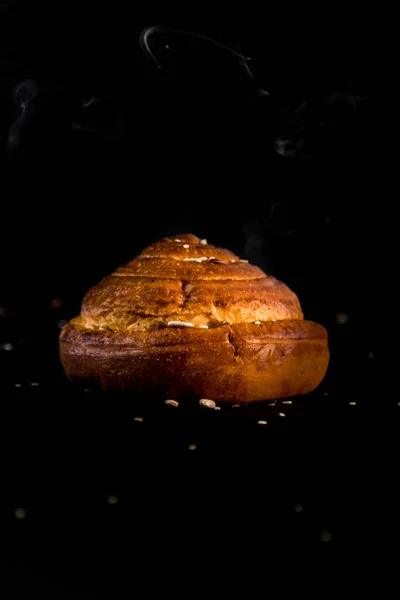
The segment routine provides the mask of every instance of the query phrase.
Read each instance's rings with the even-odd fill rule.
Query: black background
[[[342,14],[296,14],[276,7],[228,9],[131,7],[116,3],[107,7],[53,9],[2,1],[0,5],[0,132],[2,232],[0,344],[2,457],[1,554],[6,584],[15,596],[34,589],[64,597],[92,597],[108,583],[114,592],[122,582],[142,596],[157,588],[181,590],[186,598],[199,592],[200,585],[223,585],[226,594],[244,582],[247,595],[270,584],[274,573],[305,558],[330,578],[378,532],[394,531],[397,498],[393,478],[397,458],[398,400],[387,383],[387,359],[376,313],[382,260],[375,241],[385,208],[375,204],[379,146],[374,143],[370,103],[371,42],[361,21]],[[174,409],[155,399],[154,406],[142,405],[140,399],[122,399],[73,390],[65,381],[57,356],[59,324],[77,314],[85,290],[157,238],[189,232],[228,248],[285,281],[299,295],[306,317],[328,327],[332,357],[327,377],[317,391],[288,405],[224,408],[218,413],[191,406]],[[152,24],[202,34],[250,56],[251,79],[236,59],[195,38],[163,32],[149,40],[162,68],[147,58],[138,43],[141,31]],[[308,586],[316,580],[309,566],[299,579]],[[27,510],[24,520],[14,517],[18,506]],[[118,504],[108,504],[108,496],[117,495]],[[286,139],[284,156],[278,151]]]

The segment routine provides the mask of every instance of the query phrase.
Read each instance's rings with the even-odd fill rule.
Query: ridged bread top
[[[82,303],[80,323],[87,329],[106,329],[114,331],[146,331],[171,326],[211,328],[225,323],[234,324],[283,320],[303,320],[303,314],[297,296],[283,283],[271,276],[267,276],[260,268],[240,259],[228,250],[216,247],[191,234],[184,234],[162,240],[148,247],[136,258],[120,268],[88,291]]]

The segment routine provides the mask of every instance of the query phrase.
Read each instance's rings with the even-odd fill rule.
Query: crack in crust
[[[181,285],[182,283],[182,292],[184,297],[183,302],[184,305],[190,298],[190,293],[193,288],[193,286],[190,282],[182,280]]]
[[[227,338],[228,343],[232,346],[234,353],[233,355],[236,361],[238,359],[238,355],[236,343],[235,345],[234,340],[234,333],[231,327],[229,327],[228,336],[228,340]]]

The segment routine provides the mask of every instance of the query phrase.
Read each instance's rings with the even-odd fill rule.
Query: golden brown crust
[[[139,321],[138,327],[150,328],[152,318],[166,322],[173,320],[191,322],[195,325],[211,325],[226,321],[230,323],[251,322],[255,320],[266,321],[286,319],[301,319],[303,315],[297,297],[281,282],[272,277],[250,280],[186,280],[133,277],[121,277],[110,276],[88,292],[83,301],[81,315],[86,327],[106,327],[116,330],[124,329]]]
[[[129,331],[114,331],[107,329],[87,329],[80,317],[75,317],[63,329],[60,336],[60,341],[75,346],[80,344],[107,347],[113,347],[118,346],[131,348],[146,349],[151,347],[206,344],[207,343],[221,343],[232,340],[236,343],[290,343],[294,341],[318,341],[322,343],[327,343],[327,332],[320,324],[303,320],[293,320],[266,322],[258,324],[250,323],[243,323],[234,325],[226,324],[208,329],[194,328],[165,327],[146,331],[137,331],[134,335]]]
[[[78,321],[64,327],[61,337],[61,357],[66,373],[73,382],[98,382],[104,389],[132,391],[137,393],[153,391],[170,398],[179,398],[188,394],[209,398],[221,402],[247,402],[303,394],[315,388],[325,375],[329,358],[326,330],[319,325],[306,321],[286,321],[257,324],[225,325],[208,330],[194,329],[161,329],[134,335],[107,331],[89,331]]]
[[[236,323],[258,320],[265,321],[288,319],[302,319],[303,315],[297,297],[285,284],[270,276],[266,276],[259,268],[241,260],[230,251],[204,243],[194,235],[187,234],[159,241],[145,249],[139,256],[102,281],[88,292],[83,300],[81,314],[85,326],[89,328],[103,327],[118,331],[131,327],[135,330],[149,329],[161,326],[169,321],[183,321],[192,323],[196,326],[212,326],[221,322]]]
[[[63,330],[60,337],[60,355],[67,375],[72,381],[97,382],[105,389],[126,390],[138,392],[157,391],[172,398],[190,394],[223,402],[245,402],[303,394],[315,388],[325,375],[329,359],[326,330],[321,326],[304,320],[299,302],[295,294],[284,284],[226,250],[209,245],[192,235],[186,234],[159,241],[143,251],[141,255],[89,290],[83,301],[81,315],[70,322]]]

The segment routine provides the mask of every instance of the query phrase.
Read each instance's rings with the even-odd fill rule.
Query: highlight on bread
[[[208,398],[216,402],[243,403],[289,397],[310,392],[320,384],[328,368],[329,356],[326,330],[320,325],[304,319],[298,298],[285,284],[227,250],[216,247],[190,233],[158,241],[145,249],[135,259],[123,266],[89,290],[83,299],[80,316],[73,319],[62,329],[60,336],[60,356],[66,375],[73,383],[98,384],[104,389],[156,395],[177,400],[183,397]]]

